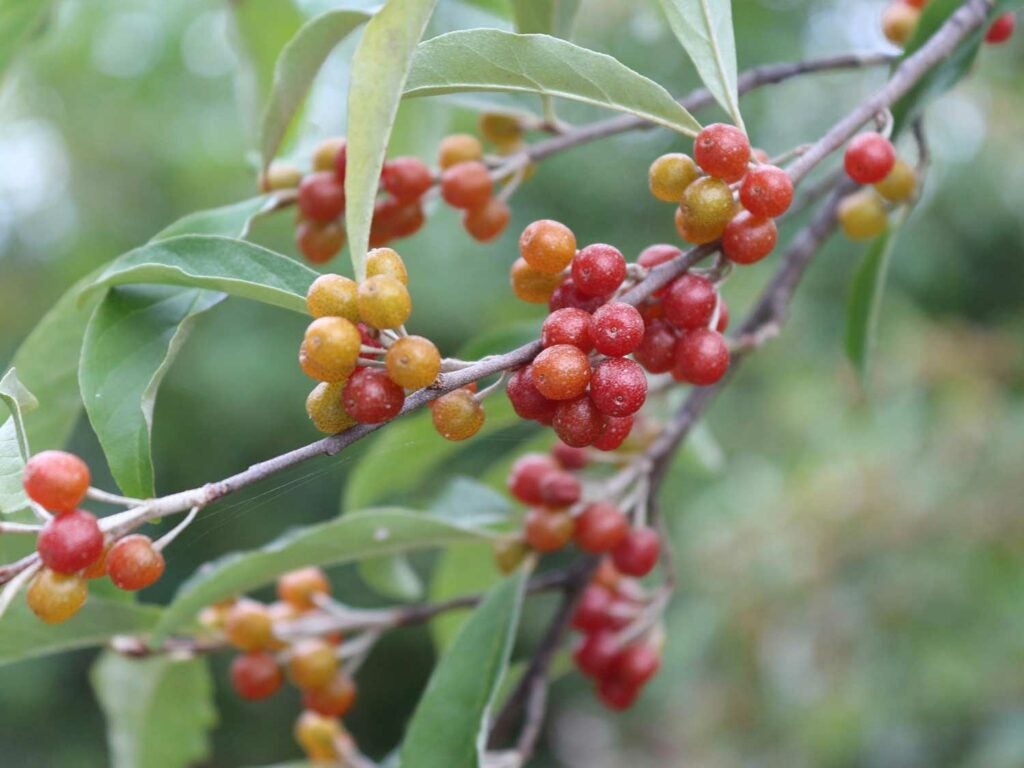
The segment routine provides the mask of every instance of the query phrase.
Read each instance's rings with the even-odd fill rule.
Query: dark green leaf
[[[431,602],[440,602],[464,595],[488,590],[501,580],[502,576],[495,563],[493,547],[489,544],[471,542],[446,547],[432,569],[428,594]],[[430,622],[430,631],[438,654],[448,650],[469,615],[469,609],[453,611],[445,611]]]
[[[539,33],[566,39],[570,39],[573,24],[580,5],[581,0],[513,0],[514,17],[517,31],[524,34]]]
[[[54,3],[50,0],[0,0],[0,76],[8,69],[14,60],[31,42],[34,37],[45,27]]]
[[[359,562],[358,568],[360,576],[367,585],[380,595],[407,602],[418,600],[422,597],[424,590],[422,581],[405,555],[368,558]]]
[[[38,405],[36,398],[26,389],[17,376],[16,370],[12,367],[0,380],[0,398],[10,412],[10,416],[0,427],[0,514],[9,514],[27,508],[29,504],[24,492],[22,478],[24,465],[31,453],[23,419],[23,412],[35,409]]]

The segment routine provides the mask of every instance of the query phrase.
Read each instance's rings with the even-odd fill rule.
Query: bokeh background
[[[620,717],[604,712],[575,674],[556,683],[540,766],[607,768],[622,766],[952,766],[999,768],[1024,765],[1024,495],[1024,144],[1024,47],[1019,36],[1006,46],[985,49],[974,75],[930,109],[928,123],[935,159],[922,200],[899,239],[867,397],[842,355],[843,303],[862,247],[834,240],[812,267],[784,335],[755,357],[715,405],[703,431],[677,462],[663,496],[682,576],[669,616],[665,667],[634,710]],[[180,215],[254,194],[253,139],[266,70],[297,18],[331,4],[280,0],[65,0],[0,89],[0,360],[4,360],[74,279],[146,239]],[[662,130],[611,139],[547,160],[514,198],[512,227],[496,244],[481,246],[467,238],[451,210],[439,209],[422,232],[399,246],[410,268],[415,328],[452,353],[469,337],[540,314],[514,301],[505,281],[519,229],[541,215],[569,223],[581,242],[611,242],[632,256],[648,243],[674,240],[671,211],[646,194],[645,166],[660,152],[690,148]],[[205,316],[161,390],[154,420],[158,489],[167,492],[212,480],[316,437],[302,410],[309,384],[294,363],[302,318],[233,299]],[[103,721],[87,678],[94,650],[0,668],[0,748],[4,765],[88,768],[109,764]],[[331,517],[361,449],[296,471],[205,513],[170,551],[168,575],[142,599],[163,602],[199,564],[230,550],[258,546],[289,527]],[[734,3],[740,66],[887,46],[877,27],[883,3],[870,0],[738,0]],[[369,754],[382,755],[394,745],[434,660],[428,631],[409,628],[388,638],[361,673],[362,700],[348,723]],[[748,96],[742,104],[754,142],[774,153],[812,139],[885,76],[876,72],[809,77]],[[575,36],[682,94],[696,84],[685,58],[651,0],[585,0]],[[209,766],[254,766],[298,757],[290,735],[298,698],[291,691],[263,704],[240,703],[225,687],[226,658],[216,658],[220,720]],[[475,126],[474,99],[436,100],[403,105],[391,151],[431,158],[442,135]],[[317,140],[344,130],[347,44],[332,58],[313,94],[290,154],[301,160]],[[430,33],[506,22],[458,0],[442,0]],[[724,292],[739,316],[775,265],[770,260],[732,275]],[[508,456],[537,433],[518,429],[473,444],[473,469]],[[291,254],[291,219],[287,214],[256,228],[257,240]],[[98,448],[84,420],[71,442],[109,486]],[[332,575],[343,598],[362,605],[379,601],[345,569]],[[551,605],[540,601],[527,612],[523,648]],[[583,121],[599,115],[566,105],[563,117]],[[457,453],[447,469],[464,473],[470,459]],[[428,490],[407,500],[425,507]]]

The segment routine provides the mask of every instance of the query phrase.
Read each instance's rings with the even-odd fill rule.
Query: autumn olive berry
[[[593,346],[590,336],[591,315],[584,310],[567,307],[555,311],[548,315],[542,326],[541,335],[541,341],[544,348],[562,344],[568,344],[576,347],[585,352],[589,352]]]
[[[675,363],[672,373],[674,378],[700,386],[707,386],[715,383],[722,378],[729,366],[730,355],[727,343],[720,333],[704,328],[684,332],[677,341],[675,353]]]
[[[585,447],[592,444],[598,439],[605,424],[605,420],[601,412],[588,395],[582,395],[574,399],[560,402],[556,410],[552,422],[552,426],[561,441],[573,447]]]
[[[596,678],[602,677],[610,667],[620,649],[621,645],[614,631],[604,629],[589,634],[583,637],[574,650],[573,657],[577,667],[585,675]]]
[[[466,210],[463,215],[463,225],[468,234],[479,242],[490,242],[502,234],[508,225],[511,217],[511,212],[507,203],[498,197],[492,197],[481,205]]]
[[[340,252],[346,242],[346,231],[343,225],[336,221],[321,222],[310,220],[301,220],[298,225],[296,231],[296,248],[312,263],[321,264],[329,261]]]
[[[299,717],[294,728],[294,737],[312,763],[336,763],[339,756],[337,742],[344,737],[344,732],[338,720],[324,716],[306,709]]]
[[[108,575],[107,564],[107,558],[114,543],[113,539],[109,536],[104,536],[104,546],[99,557],[83,570],[81,571],[80,575],[87,580],[92,580],[102,578]]]
[[[352,279],[338,274],[324,274],[317,277],[310,286],[307,292],[306,300],[308,309],[313,318],[330,317],[341,317],[353,323],[358,322],[357,292],[358,286]]]
[[[999,44],[1004,42],[1012,36],[1015,28],[1015,14],[1011,11],[999,15],[988,30],[985,37],[985,41],[990,44]]]
[[[583,591],[572,615],[571,624],[573,628],[586,633],[596,632],[609,626],[609,611],[614,601],[614,595],[610,590],[599,584],[590,583],[586,586]],[[576,524],[575,540],[579,546],[580,537],[579,528],[582,518],[578,518]]]
[[[582,488],[580,481],[570,472],[562,470],[556,470],[549,473],[542,478],[540,485],[541,500],[546,507],[567,507],[573,505],[580,499]]]
[[[346,139],[342,137],[330,137],[320,142],[314,149],[311,156],[313,171],[331,171],[339,169],[339,157],[341,163],[338,178],[344,180],[344,162],[346,147]]]
[[[386,247],[380,247],[369,250],[366,255],[365,267],[366,277],[369,278],[382,275],[394,278],[404,285],[408,285],[408,273],[404,262],[399,254],[394,249]]]
[[[917,177],[915,169],[908,162],[898,158],[889,174],[881,181],[874,184],[875,190],[885,199],[894,203],[906,203],[914,197],[917,185]]]
[[[704,127],[694,141],[694,159],[703,171],[711,176],[729,183],[739,181],[747,171],[751,155],[751,146],[744,132],[737,127],[721,123],[717,123]]]
[[[343,391],[342,400],[346,412],[359,423],[368,424],[381,423],[396,417],[404,404],[405,394],[401,386],[392,381],[385,371],[371,368],[364,368],[355,372],[349,379]]]
[[[512,115],[497,113],[482,113],[479,118],[478,125],[481,136],[485,139],[501,148],[509,147],[518,143],[522,138],[523,130],[519,119]]]
[[[639,363],[626,358],[608,358],[600,363],[594,368],[590,386],[590,396],[593,402],[603,414],[611,416],[627,416],[639,410],[645,402],[647,391],[647,379]]]
[[[728,306],[725,300],[719,294],[718,318],[714,329],[720,333],[724,333],[728,327],[730,318]]]
[[[607,244],[591,244],[579,251],[571,262],[571,273],[575,285],[580,292],[589,296],[605,296],[614,292],[621,286],[626,276],[627,269],[624,255],[617,249]]]
[[[297,204],[300,212],[305,219],[318,222],[327,222],[338,218],[345,209],[345,194],[343,185],[334,174],[328,171],[320,171],[304,177],[298,188]]]
[[[646,325],[643,339],[633,354],[634,359],[651,373],[665,373],[671,370],[675,363],[674,353],[677,336],[676,332],[666,320],[656,319]]]
[[[432,409],[432,418],[435,429],[444,438],[451,441],[461,441],[474,436],[483,426],[485,419],[484,408],[472,393],[464,389],[457,389],[440,397],[436,400]]]
[[[643,686],[655,676],[660,666],[661,660],[660,655],[656,649],[646,642],[640,642],[629,645],[625,648],[615,657],[609,670],[610,675],[628,685],[638,687]]]
[[[330,584],[325,573],[319,568],[311,566],[283,573],[278,579],[276,585],[276,592],[279,599],[299,611],[304,611],[317,607],[317,597],[326,596],[330,593]]]
[[[493,183],[489,169],[482,161],[465,161],[452,166],[444,170],[441,177],[441,196],[452,207],[462,209],[472,209],[483,205],[492,195]]]
[[[774,218],[786,213],[792,202],[794,189],[791,177],[785,170],[772,165],[761,164],[750,169],[745,176],[740,187],[739,198],[744,208],[752,214],[759,217]]]
[[[430,340],[420,336],[411,335],[399,338],[387,351],[385,359],[387,373],[395,383],[407,389],[417,389],[428,386],[435,381],[440,371],[441,358],[436,346]]]
[[[514,294],[521,300],[528,303],[541,304],[548,303],[556,289],[562,281],[559,273],[548,273],[537,270],[530,266],[523,258],[519,258],[513,264],[510,271],[510,280]]]
[[[316,689],[328,684],[337,673],[338,662],[335,648],[328,642],[319,638],[308,638],[299,641],[293,645],[287,663],[288,675],[293,684],[302,690]]]
[[[631,305],[620,302],[613,302],[600,307],[591,318],[589,334],[595,348],[599,353],[616,357],[630,354],[642,341],[644,333],[644,321],[638,310]]]
[[[589,504],[577,518],[574,537],[576,545],[584,552],[593,553],[601,553],[610,551],[620,543],[629,532],[629,523],[624,513],[615,505],[605,500]]]
[[[598,699],[607,707],[614,711],[620,711],[628,709],[634,704],[640,693],[640,688],[626,683],[614,677],[607,677],[599,680],[596,691]]]
[[[361,343],[360,333],[352,322],[341,317],[320,317],[312,321],[305,332],[303,343],[305,354],[312,366],[327,373],[333,381],[342,378],[354,369],[359,354]]]
[[[347,379],[336,382],[320,382],[308,395],[306,401],[306,411],[317,430],[326,434],[335,434],[347,429],[356,423],[344,408],[342,399]]]
[[[778,235],[776,224],[771,218],[759,218],[746,211],[742,211],[730,221],[722,235],[722,250],[725,256],[733,262],[739,264],[752,264],[766,257],[775,247]]]
[[[648,172],[648,181],[651,194],[660,201],[678,204],[687,186],[697,179],[700,173],[695,163],[688,155],[681,153],[668,153],[657,158],[651,165]]]
[[[536,505],[542,503],[541,484],[544,479],[549,473],[558,471],[558,466],[551,457],[541,454],[525,454],[515,461],[509,473],[508,480],[508,487],[511,494],[523,503]]]
[[[81,608],[87,597],[88,588],[84,579],[78,575],[61,573],[48,568],[43,568],[34,579],[26,594],[26,600],[29,607],[36,616],[46,624],[57,624],[68,620]]]
[[[603,451],[612,451],[618,449],[629,436],[634,424],[634,419],[633,415],[619,417],[606,415],[603,419],[599,433],[592,443],[593,448]]]
[[[297,167],[289,163],[274,160],[260,176],[259,187],[262,192],[276,191],[296,188],[302,179],[302,171]]]
[[[838,221],[845,235],[855,241],[871,239],[884,232],[888,224],[887,212],[881,198],[873,189],[864,189],[845,197],[839,204],[837,212]]]
[[[682,251],[678,247],[668,244],[654,244],[645,248],[639,255],[636,262],[641,266],[650,269],[673,259],[681,255]]]
[[[644,576],[652,570],[657,562],[660,552],[660,535],[652,529],[644,527],[638,527],[630,530],[626,535],[611,551],[612,560],[617,570],[626,575],[638,577]]]
[[[551,455],[558,463],[562,467],[569,470],[577,470],[586,467],[589,462],[589,458],[585,449],[572,447],[558,441],[551,449]]]
[[[443,138],[439,145],[438,156],[438,164],[442,171],[461,162],[483,160],[483,147],[480,141],[475,136],[468,134],[453,134]]]
[[[678,329],[683,330],[706,327],[712,318],[717,300],[717,292],[713,283],[703,276],[690,273],[685,273],[669,285],[663,300],[665,319]]]
[[[73,511],[84,498],[90,485],[91,479],[89,468],[81,458],[68,452],[57,450],[47,450],[36,454],[29,458],[23,469],[23,483],[25,491],[29,498],[55,513],[65,513]]]
[[[884,10],[882,17],[882,30],[885,37],[896,46],[903,47],[911,37],[919,21],[920,15],[920,10],[901,0],[895,0]]]
[[[256,651],[238,655],[231,664],[230,673],[232,684],[238,694],[243,698],[249,700],[258,700],[267,698],[279,690],[283,682],[283,676],[277,661],[273,655],[264,651]]]
[[[895,149],[889,140],[877,132],[866,132],[856,136],[849,142],[844,157],[844,167],[847,174],[853,181],[862,184],[873,184],[883,180],[890,172],[895,164],[896,156]]]
[[[690,185],[684,193],[680,207],[676,210],[675,221],[677,230],[683,238],[694,244],[704,244],[718,239],[735,213],[736,207],[732,192],[727,183],[718,178],[704,177]]]
[[[37,541],[37,551],[42,562],[46,567],[58,572],[68,574],[78,572],[95,562],[102,554],[104,547],[104,538],[94,515],[82,510],[73,510],[50,519],[40,531]]]
[[[381,174],[381,186],[399,202],[410,202],[418,199],[433,185],[433,178],[430,169],[419,158],[408,156],[394,158],[384,163]]]
[[[516,371],[510,378],[506,386],[506,392],[513,409],[520,418],[537,421],[544,424],[550,424],[554,416],[557,402],[544,397],[534,385],[531,366],[527,366]]]
[[[574,527],[574,520],[568,512],[562,509],[550,509],[542,507],[533,507],[528,511],[524,525],[524,536],[527,543],[534,550],[545,553],[559,550],[565,547],[572,539]]]
[[[591,367],[587,355],[577,347],[566,344],[560,344],[544,349],[532,362],[532,381],[539,392],[545,397],[552,400],[570,400],[585,392],[591,377]]]
[[[393,239],[408,237],[415,233],[423,226],[425,219],[422,203],[418,201],[403,203],[389,197],[380,200],[375,204],[368,245],[372,248],[384,246]]]
[[[549,310],[553,312],[563,308],[576,308],[591,313],[595,311],[606,302],[609,297],[605,296],[590,296],[580,292],[571,276],[565,276],[552,293],[548,302]],[[560,276],[554,275],[555,279]]]
[[[399,279],[386,275],[378,275],[366,279],[358,286],[357,301],[361,320],[371,326],[378,329],[398,328],[406,322],[411,312],[411,299],[407,288]]]
[[[322,687],[304,691],[302,702],[305,708],[327,717],[342,717],[350,711],[355,702],[357,694],[357,688],[355,682],[344,672],[339,671],[327,684]]]
[[[252,600],[245,599],[238,601],[228,609],[224,619],[224,631],[226,640],[241,651],[258,651],[269,647],[274,641],[271,616],[266,606]]]
[[[576,240],[572,231],[563,224],[553,220],[544,219],[533,222],[524,229],[519,239],[519,249],[521,257],[534,269],[544,273],[555,274],[559,273],[569,265],[576,254]]]
[[[140,534],[134,534],[123,537],[114,543],[107,557],[107,570],[111,580],[118,588],[128,591],[140,590],[156,582],[163,574],[165,567],[165,561],[161,552],[155,548],[150,538]]]

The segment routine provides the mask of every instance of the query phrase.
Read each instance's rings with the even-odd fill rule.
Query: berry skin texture
[[[766,257],[775,247],[778,235],[776,224],[772,219],[755,217],[747,211],[742,211],[728,224],[722,236],[722,250],[726,257],[738,264],[752,264]]]
[[[575,543],[582,551],[594,554],[608,552],[617,546],[629,532],[629,521],[619,508],[609,502],[599,501],[587,506],[576,520]]]
[[[82,510],[75,510],[60,515],[49,520],[40,532],[37,541],[37,550],[43,564],[49,569],[66,574],[76,573],[87,567],[100,558],[104,548],[104,539],[95,516]]]
[[[581,495],[582,489],[580,481],[571,473],[563,470],[556,470],[545,475],[542,479],[540,485],[540,493],[543,504],[549,507],[568,507],[577,502]]]
[[[436,400],[432,409],[432,418],[435,429],[445,440],[456,441],[465,440],[477,434],[484,424],[485,418],[484,408],[471,392],[464,389],[457,389],[440,397]]]
[[[466,210],[463,216],[463,226],[469,235],[479,242],[489,242],[500,236],[508,226],[511,216],[510,208],[506,202],[496,197],[492,197],[481,205],[470,209]]]
[[[315,279],[307,292],[306,302],[308,310],[314,318],[329,317],[342,317],[354,323],[358,320],[357,295],[357,284],[349,278],[336,274],[323,274]]]
[[[593,314],[590,325],[590,337],[597,351],[606,355],[618,357],[629,354],[641,343],[644,333],[644,321],[638,310],[631,305],[620,302],[604,304]]]
[[[408,285],[408,273],[402,258],[395,250],[385,247],[371,249],[367,254],[365,268],[367,278],[382,275],[394,278],[404,285]]]
[[[542,396],[552,400],[571,400],[585,392],[591,377],[590,363],[586,354],[577,347],[566,344],[559,344],[545,349],[535,358],[531,366],[532,382]]]
[[[283,676],[274,656],[266,652],[260,651],[238,655],[233,661],[230,668],[231,681],[237,693],[246,700],[261,700],[269,697],[279,690],[283,682]]]
[[[543,273],[558,274],[571,263],[576,254],[576,240],[572,231],[564,225],[556,221],[545,219],[533,222],[524,229],[519,240],[519,249],[521,257],[533,268]]]
[[[306,398],[306,412],[318,431],[327,434],[336,434],[345,430],[357,423],[345,410],[342,398],[346,381],[332,382],[322,382],[315,387]]]
[[[768,218],[778,217],[787,211],[792,202],[794,188],[789,174],[784,170],[772,165],[758,165],[747,172],[740,187],[739,198],[743,207],[757,217]]]
[[[346,242],[346,231],[342,225],[336,221],[322,222],[303,220],[298,225],[296,232],[296,248],[312,263],[321,264],[329,261],[340,252]]]
[[[1003,14],[996,18],[992,25],[987,32],[985,38],[985,42],[991,44],[999,44],[1005,42],[1012,36],[1015,26],[1015,14],[1011,11]]]
[[[651,373],[665,373],[671,370],[675,363],[674,353],[677,336],[676,331],[669,325],[667,321],[656,319],[646,326],[644,337],[641,343],[633,354],[635,360]]]
[[[323,371],[332,377],[342,378],[354,369],[359,353],[361,342],[360,333],[353,323],[341,317],[322,317],[312,321],[305,332],[303,346],[307,359],[315,368]]]
[[[890,172],[895,164],[896,156],[895,150],[890,141],[877,132],[866,132],[856,136],[849,142],[844,157],[844,167],[847,174],[853,181],[862,184],[873,184],[883,180]]]
[[[665,263],[681,255],[682,251],[678,247],[668,244],[655,244],[647,247],[639,254],[637,262],[640,266],[650,269],[663,263]]]
[[[657,532],[649,528],[637,528],[630,530],[627,534],[611,552],[612,560],[617,570],[628,576],[641,577],[649,573],[654,567],[659,557],[660,551],[660,537]]]
[[[635,418],[631,415],[621,417],[605,416],[600,432],[591,445],[595,448],[602,451],[611,451],[619,448],[631,432]]]
[[[381,330],[400,327],[407,321],[411,312],[411,300],[407,288],[399,279],[386,275],[379,275],[365,279],[359,286],[357,298],[360,317],[362,321],[373,327]]]
[[[898,158],[889,174],[881,181],[874,185],[875,190],[885,199],[894,203],[902,203],[907,202],[913,198],[916,192],[917,184],[917,175],[915,169],[904,160]]]
[[[510,273],[511,286],[515,295],[521,300],[527,303],[544,304],[549,302],[562,281],[560,274],[542,272],[531,267],[522,257],[513,262]]]
[[[325,717],[313,711],[306,710],[299,716],[294,729],[294,735],[297,742],[312,762],[335,763],[338,757],[338,750],[336,746],[336,741],[343,736],[344,732],[341,725],[336,719]]]
[[[613,293],[621,286],[626,276],[626,261],[621,252],[612,246],[604,244],[594,244],[584,247],[572,260],[571,274],[575,285],[580,292],[589,296],[603,296]]]
[[[614,595],[609,589],[599,584],[591,583],[586,586],[581,595],[571,619],[571,627],[585,633],[592,633],[607,628],[610,624],[609,611],[614,601]],[[579,537],[578,529],[575,535],[578,543]],[[577,529],[579,525],[577,519]]]
[[[481,161],[468,161],[456,164],[444,170],[441,177],[441,196],[452,207],[466,210],[476,208],[484,204],[492,196],[493,184],[488,167]]]
[[[381,423],[389,420],[398,415],[404,403],[405,395],[404,390],[390,379],[386,372],[378,369],[364,368],[354,373],[349,379],[344,389],[342,399],[345,410],[357,422],[365,424]]]
[[[80,609],[86,600],[88,591],[86,581],[79,576],[60,573],[44,567],[34,579],[26,594],[26,600],[29,607],[40,620],[47,624],[57,624],[68,620]]]
[[[694,158],[701,169],[711,176],[730,183],[739,181],[747,171],[747,167],[751,156],[751,146],[745,134],[737,127],[720,123],[707,126],[699,133],[694,142]]]
[[[521,457],[513,464],[508,477],[508,487],[511,494],[525,504],[538,505],[542,503],[541,484],[548,474],[559,470],[553,458],[543,454],[526,454]]]
[[[584,352],[590,352],[593,346],[590,336],[591,315],[583,310],[570,307],[566,307],[553,311],[544,321],[541,331],[541,342],[545,348],[561,344],[566,344],[574,346]]]
[[[676,228],[684,239],[695,244],[709,243],[719,238],[737,210],[732,191],[726,182],[718,178],[704,177],[696,181],[687,188],[675,217]]]
[[[391,379],[400,386],[409,389],[418,389],[432,384],[440,372],[441,358],[436,346],[430,340],[420,336],[406,336],[397,340],[389,349],[385,357],[386,369]]]
[[[524,527],[524,536],[527,543],[534,550],[545,553],[553,552],[564,548],[572,539],[574,527],[574,521],[567,511],[561,510],[553,510],[541,507],[534,507],[529,510],[526,517]]]
[[[918,23],[920,16],[920,10],[912,6],[908,3],[897,0],[889,5],[882,14],[882,30],[885,37],[896,46],[903,47],[912,35]]]
[[[326,717],[342,717],[350,711],[356,701],[357,693],[357,687],[353,680],[342,672],[338,672],[326,685],[320,688],[305,691],[302,701],[305,708]]]
[[[572,447],[585,447],[594,443],[600,436],[605,424],[605,418],[589,396],[584,395],[572,400],[561,402],[556,410],[552,425],[557,435],[561,441]]]
[[[674,280],[669,286],[663,301],[666,320],[680,330],[685,330],[706,327],[712,318],[717,300],[717,292],[713,283],[703,276],[687,273]]]
[[[381,183],[385,190],[400,202],[409,202],[417,200],[432,186],[433,180],[430,169],[419,158],[408,156],[401,156],[386,162],[383,167],[381,177]]]
[[[224,622],[224,631],[227,641],[242,651],[259,651],[270,647],[275,641],[272,629],[272,617],[266,606],[252,600],[238,600],[227,612]]]
[[[614,632],[607,630],[600,630],[584,637],[574,650],[573,657],[578,669],[585,675],[596,678],[603,678],[620,650],[619,644]]]
[[[91,482],[90,470],[84,461],[74,454],[57,450],[48,450],[33,455],[26,463],[23,470],[23,482],[25,491],[29,498],[51,511],[58,514],[73,511],[84,498]]]
[[[837,217],[844,234],[850,239],[856,241],[872,239],[884,232],[888,224],[888,219],[886,210],[881,199],[873,190],[866,189],[854,193],[844,198],[839,204],[837,212]]]
[[[322,570],[312,566],[291,571],[281,575],[277,580],[276,591],[279,599],[291,606],[298,611],[306,611],[316,607],[316,596],[327,596],[330,592],[330,583]]]
[[[303,217],[316,222],[329,222],[339,217],[345,208],[345,198],[344,187],[334,174],[328,171],[320,171],[304,177],[298,188],[297,205]]]
[[[509,380],[506,388],[506,392],[515,412],[521,418],[529,420],[535,420],[545,424],[550,424],[554,416],[557,402],[544,397],[537,389],[533,381],[532,366],[527,366],[516,371]]]
[[[111,580],[118,588],[128,591],[140,590],[156,582],[163,574],[165,567],[165,561],[162,553],[155,548],[149,537],[139,534],[134,534],[123,537],[114,543],[107,557],[107,570]]]
[[[697,179],[700,174],[695,163],[688,155],[681,153],[667,153],[655,159],[648,170],[648,181],[651,194],[660,201],[678,204],[687,186]]]
[[[290,680],[302,691],[320,688],[328,684],[336,674],[338,662],[334,646],[321,638],[302,639],[294,644],[287,665]]]
[[[718,332],[706,329],[696,329],[683,334],[677,342],[675,354],[676,360],[672,374],[674,378],[699,386],[707,386],[715,383],[722,378],[729,366],[730,355],[726,341]]]
[[[454,134],[444,137],[439,145],[438,156],[438,164],[442,171],[462,162],[471,161],[480,161],[483,157],[483,147],[479,139],[469,134]]]
[[[605,415],[617,417],[629,416],[639,410],[645,402],[648,387],[646,377],[639,363],[625,358],[609,358],[597,365],[593,372],[590,388],[590,397],[598,409]]]

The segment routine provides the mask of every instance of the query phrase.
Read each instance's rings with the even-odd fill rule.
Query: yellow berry
[[[480,161],[483,157],[483,148],[481,142],[476,137],[469,134],[454,134],[446,137],[440,143],[438,155],[438,165],[443,170],[461,162],[472,161]]]
[[[657,158],[651,165],[648,173],[649,187],[653,196],[659,200],[677,204],[682,200],[683,194],[687,187],[699,177],[700,173],[695,163],[688,155],[681,153],[668,153]]]
[[[884,232],[887,226],[887,213],[881,198],[871,189],[863,189],[846,197],[840,202],[837,213],[838,220],[846,236],[853,240],[865,240],[873,238]]]
[[[341,379],[353,370],[359,355],[361,344],[361,335],[353,323],[341,317],[319,317],[309,324],[304,337],[303,346],[307,358],[312,365],[330,375],[332,381]]]
[[[552,294],[561,282],[561,274],[542,272],[531,267],[523,258],[519,258],[513,264],[510,271],[510,278],[513,291],[520,300],[529,303],[544,304],[548,302]]]
[[[495,564],[503,574],[510,574],[521,564],[530,551],[529,547],[523,540],[501,540],[494,545],[494,552]]]
[[[306,401],[306,410],[316,429],[326,434],[334,434],[344,431],[356,423],[344,409],[342,398],[347,380],[338,382],[321,382],[309,394]]]
[[[346,143],[345,137],[333,137],[324,140],[317,145],[314,150],[312,156],[312,165],[314,171],[334,171],[336,159],[340,150],[345,149]]]
[[[408,285],[408,274],[401,256],[393,249],[386,247],[371,249],[366,255],[366,274],[367,278],[379,275],[389,276],[398,280],[404,285]]]
[[[287,189],[293,189],[297,187],[302,178],[302,172],[295,166],[289,163],[278,161],[274,161],[260,176],[260,189],[265,192]]]
[[[344,734],[343,728],[337,719],[322,716],[312,711],[306,710],[299,716],[294,729],[294,735],[297,742],[312,762],[333,762],[339,757],[338,753],[337,742]]]
[[[903,203],[912,199],[916,191],[917,183],[916,171],[911,165],[902,159],[898,158],[889,174],[881,181],[875,184],[874,187],[878,193],[891,202],[898,203]]]
[[[500,147],[518,142],[522,136],[522,129],[519,119],[511,115],[498,113],[481,113],[479,120],[479,129],[482,137]]]
[[[418,336],[405,336],[396,341],[387,352],[385,360],[388,374],[392,381],[407,389],[416,389],[428,386],[434,382],[440,372],[441,358],[436,346],[428,339]]]
[[[322,274],[314,280],[307,292],[307,307],[310,313],[315,318],[326,317],[342,317],[352,322],[356,322],[358,318],[357,295],[358,285],[351,279],[340,274]]]
[[[68,620],[81,608],[87,597],[87,587],[85,579],[75,574],[63,574],[44,567],[34,579],[26,594],[26,599],[30,609],[46,624],[57,624]]]
[[[459,441],[467,439],[478,433],[485,421],[485,413],[482,405],[468,390],[459,389],[444,395],[436,400],[432,408],[432,419],[436,430],[444,438],[451,441]]]
[[[238,600],[227,612],[224,623],[224,630],[227,640],[239,650],[248,651],[264,650],[274,642],[273,627],[273,620],[266,606],[253,600]]]
[[[336,673],[338,664],[335,647],[323,639],[312,638],[299,641],[293,647],[288,663],[288,670],[290,678],[297,687],[303,690],[316,689],[328,684]]]
[[[920,11],[902,0],[896,0],[884,11],[882,19],[882,27],[885,37],[894,44],[901,47],[905,45],[915,30],[920,16]]]
[[[358,306],[361,320],[377,329],[398,328],[406,322],[411,312],[411,300],[407,288],[399,279],[386,275],[377,275],[366,279],[360,285],[358,291]]]

